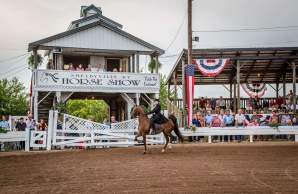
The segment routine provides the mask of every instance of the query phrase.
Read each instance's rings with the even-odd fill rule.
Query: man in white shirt
[[[238,110],[238,114],[235,115],[235,125],[236,127],[240,126],[244,126],[247,121],[244,114],[243,115],[243,111],[244,110],[240,109]]]

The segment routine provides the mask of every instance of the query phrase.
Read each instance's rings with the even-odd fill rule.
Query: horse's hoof
[[[165,151],[165,149],[162,149],[162,153],[166,152]]]
[[[172,145],[170,143],[168,146],[169,149],[172,149]]]
[[[148,152],[144,151],[143,154],[146,154]]]

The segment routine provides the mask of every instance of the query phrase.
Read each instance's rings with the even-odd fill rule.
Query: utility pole
[[[188,64],[192,64],[192,0],[188,0]]]

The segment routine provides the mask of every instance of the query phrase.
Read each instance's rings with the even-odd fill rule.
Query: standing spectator
[[[206,111],[212,111],[212,109],[211,105],[210,100],[208,100],[206,106]]]
[[[10,128],[9,124],[6,118],[6,116],[2,116],[2,120],[0,122],[0,128],[4,129],[9,130]]]
[[[32,119],[32,115],[30,114],[29,113],[28,118],[26,122],[26,128],[29,128],[30,130],[34,130],[36,126],[36,124],[35,120]]]
[[[37,127],[39,131],[46,131],[47,127],[47,125],[44,120],[45,119],[41,119],[39,125],[38,123],[38,127]]]
[[[206,109],[206,101],[203,96],[202,98],[201,96],[200,102],[199,100],[199,105],[201,109]]]
[[[262,107],[263,105],[264,112],[265,110],[266,114],[269,108],[269,103],[267,99],[264,99],[263,102]]]
[[[283,103],[284,105],[284,100],[280,95],[276,100],[276,104],[279,110],[280,108],[281,110]]]
[[[215,98],[211,98],[211,101],[210,102],[212,110],[215,110],[216,104],[216,99]]]
[[[252,106],[253,110],[258,110],[259,108],[259,100],[257,96],[255,96],[252,101]]]
[[[19,122],[18,120],[15,127],[17,131],[25,131],[26,129],[26,122],[25,124],[24,120],[22,116],[19,120]]]
[[[290,90],[290,93],[287,95],[289,106],[292,107],[290,106],[294,104],[294,95],[292,90]]]
[[[220,98],[218,100],[217,104],[220,108],[221,110],[225,110],[226,108],[225,100],[224,100],[222,96],[220,96]]]
[[[117,121],[115,116],[111,116],[111,123],[118,123],[118,121]]]
[[[205,122],[206,126],[211,127],[212,122],[213,118],[213,116],[212,116],[210,111],[208,111],[206,116],[205,117]]]
[[[84,71],[83,65],[81,64],[80,63],[76,69],[76,71]]]

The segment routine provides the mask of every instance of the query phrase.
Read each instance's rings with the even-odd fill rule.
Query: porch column
[[[174,103],[176,106],[177,100],[177,71],[175,71],[173,75],[174,75]]]
[[[136,105],[139,106],[140,104],[140,93],[136,93]]]
[[[131,72],[131,56],[129,56],[128,59],[128,72]]]
[[[233,110],[235,114],[237,109],[236,105],[237,107],[236,98],[236,84],[235,80],[232,82],[234,82],[233,86],[234,84],[233,95],[234,93],[233,102],[233,109],[235,110]]]
[[[34,91],[34,103],[33,101],[34,105],[34,119],[37,123],[38,121],[38,91]]]
[[[132,57],[132,66],[131,70],[133,70],[131,72],[135,73],[135,54],[133,54]]]
[[[297,102],[296,97],[296,65],[294,61],[292,62],[293,76],[293,93],[294,103],[293,101],[294,105],[294,113],[296,113],[296,106]]]
[[[33,56],[34,60],[33,64],[34,62],[33,66],[34,65],[33,69],[37,69],[38,64],[37,59],[38,51],[37,53],[37,49],[36,47],[33,51]]]
[[[241,108],[240,107],[240,62],[241,61],[237,60],[237,76],[236,74],[237,80],[237,109]]]
[[[231,107],[231,103],[233,96],[233,85],[231,80],[230,83],[230,102],[229,100],[230,104],[229,102],[229,107]]]
[[[135,66],[136,73],[139,73],[139,53],[136,53],[136,68]]]
[[[284,73],[283,78],[283,97],[285,100],[286,96],[286,76]]]
[[[184,110],[186,110],[186,96],[185,96],[186,94],[185,89],[186,91],[185,86],[186,88],[185,83],[185,59],[183,58],[181,63],[182,69],[182,96],[183,100],[182,105],[183,110],[182,125],[185,125],[185,122],[186,118],[187,118]]]
[[[156,62],[156,72],[158,75],[159,69],[159,63],[158,54],[155,58]]]
[[[276,98],[280,97],[279,96],[279,82],[276,82]]]

